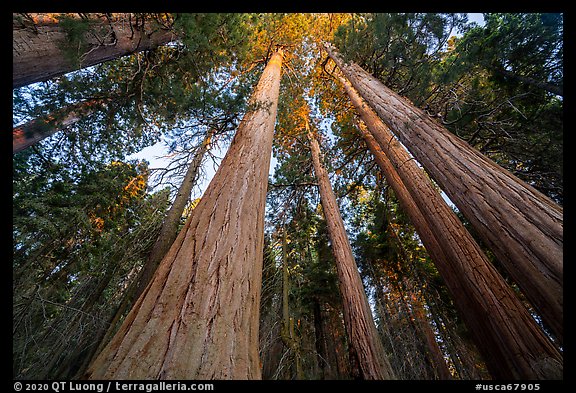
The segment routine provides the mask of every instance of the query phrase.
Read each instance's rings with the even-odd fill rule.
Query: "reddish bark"
[[[107,19],[103,13],[99,16],[91,15],[90,34],[85,35],[87,49],[82,53],[77,53],[77,60],[73,61],[65,55],[63,50],[68,44],[67,33],[52,13],[47,15],[35,14],[33,26],[19,26],[14,23],[13,36],[13,88],[18,88],[32,83],[45,81],[68,72],[94,65],[140,51],[151,49],[160,45],[165,45],[174,39],[174,34],[169,30],[155,26],[150,22],[142,24],[131,14],[111,14]],[[73,14],[68,17],[78,18],[77,14]]]
[[[455,303],[484,356],[494,378],[525,379],[557,379],[562,377],[562,356],[550,342],[512,290],[487,259],[480,248],[451,209],[443,200],[424,173],[395,138],[386,126],[361,98],[349,82],[341,78],[349,97],[374,138],[365,137],[401,203],[414,225],[453,297]]]
[[[100,343],[92,356],[97,355],[102,348],[106,345],[115,332],[122,317],[134,304],[149,284],[160,263],[177,237],[179,224],[197,177],[198,172],[200,169],[202,160],[209,146],[213,131],[209,131],[204,140],[195,153],[193,158],[190,162],[189,166],[172,205],[166,214],[157,239],[153,246],[147,259],[137,276],[132,282],[126,291],[122,300],[115,312],[110,318],[109,327],[105,335],[101,339]]]
[[[226,155],[204,194],[157,270],[151,282],[128,315],[119,331],[90,366],[85,377],[92,379],[261,379],[261,373],[258,349],[259,313],[264,239],[264,209],[281,73],[282,53],[277,51],[269,61],[253,94],[250,107],[256,108],[245,115]]]
[[[357,361],[361,379],[394,379],[395,377],[388,360],[374,322],[365,292],[339,210],[335,195],[330,184],[328,174],[320,160],[320,150],[318,142],[309,131],[308,136],[310,143],[314,169],[318,182],[322,206],[332,246],[332,252],[335,258],[342,297],[344,320],[349,342],[349,348],[353,359]]]
[[[52,135],[56,132],[77,122],[83,117],[103,107],[110,99],[94,99],[81,102],[58,110],[50,114],[13,127],[13,155],[27,148]]]
[[[437,182],[473,226],[476,232],[494,253],[559,340],[563,338],[563,209],[549,198],[503,169],[442,126],[424,112],[386,87],[356,64],[345,64],[333,47],[326,45],[327,51],[358,92]]]

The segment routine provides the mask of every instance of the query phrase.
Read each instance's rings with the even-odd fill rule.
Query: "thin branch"
[[[269,183],[268,186],[270,188],[275,188],[294,187],[302,187],[313,186],[317,187],[319,185],[315,182],[302,182],[300,183],[281,184],[279,183]]]

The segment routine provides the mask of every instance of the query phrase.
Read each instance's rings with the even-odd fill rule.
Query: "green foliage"
[[[390,87],[413,100],[416,104],[420,103],[431,83],[430,77],[451,34],[464,28],[467,18],[465,14],[442,14],[401,13],[397,14],[361,14],[354,17],[346,24],[339,27],[335,35],[334,42],[346,59],[354,61]]]
[[[66,14],[62,14],[57,17],[60,25],[65,32],[67,40],[59,43],[60,48],[63,52],[65,57],[73,64],[76,66],[80,66],[82,55],[90,49],[87,40],[87,34],[94,28],[97,23],[93,20],[88,18],[84,18],[72,17]]]
[[[442,77],[427,103],[433,113],[437,113],[447,127],[505,168],[546,194],[559,203],[563,201],[562,147],[563,143],[563,100],[550,92],[548,88],[562,86],[563,50],[561,14],[485,14],[486,26],[473,28],[460,39],[453,40],[453,47],[448,50],[442,63]]]
[[[74,371],[61,369],[59,364],[74,364],[76,356],[89,353],[96,337],[107,327],[105,322],[122,292],[123,284],[145,259],[157,235],[167,207],[167,194],[147,195],[147,170],[145,166],[114,162],[74,179],[62,167],[54,166],[35,173],[21,163],[25,160],[16,160],[14,171],[13,222],[14,318],[14,373],[17,378],[71,378]]]
[[[153,243],[169,203],[169,189],[152,195],[148,189],[148,169],[142,164],[125,162],[125,157],[161,140],[168,144],[175,168],[181,165],[208,132],[215,131],[213,143],[226,144],[247,109],[246,102],[266,62],[277,47],[284,49],[283,73],[273,151],[278,162],[268,187],[265,256],[262,296],[261,352],[268,378],[294,378],[296,373],[285,361],[299,355],[305,378],[348,378],[354,373],[347,359],[337,275],[313,173],[306,135],[306,119],[321,141],[323,160],[330,176],[380,332],[397,374],[409,378],[433,377],[411,310],[423,303],[426,320],[419,322],[430,324],[455,375],[477,377],[463,359],[467,337],[445,285],[357,131],[356,117],[319,45],[331,39],[348,60],[355,61],[387,85],[407,97],[448,128],[500,164],[561,203],[563,196],[563,99],[542,88],[542,84],[561,86],[563,77],[562,14],[485,14],[486,26],[467,25],[465,14],[400,13],[396,14],[138,14],[138,19],[157,27],[172,29],[176,38],[171,44],[118,59],[37,85],[13,90],[14,124],[61,111],[81,101],[100,99],[107,104],[82,116],[78,122],[13,158],[14,377],[21,378],[72,378],[81,367]],[[299,349],[287,348],[280,339],[282,279],[281,233],[287,234],[286,256],[289,270],[289,305]],[[60,21],[68,33],[68,52],[76,58],[87,51],[86,37],[95,27],[87,20],[63,17]],[[333,353],[320,360],[320,324]],[[341,371],[329,375],[328,366]]]
[[[563,75],[563,14],[484,14],[485,26],[467,26],[465,14],[357,14],[337,30],[334,41],[346,58],[356,62],[384,83],[442,122],[448,129],[468,142],[496,162],[559,203],[563,202],[562,139],[562,99],[549,92],[561,87]],[[464,34],[459,38],[453,35],[459,31]]]
[[[41,143],[49,146],[51,159],[71,161],[75,166],[89,168],[103,161],[119,160],[159,141],[162,136],[170,133],[170,139],[179,138],[183,150],[197,143],[196,138],[188,139],[178,137],[193,127],[197,129],[216,128],[223,132],[234,129],[253,81],[253,75],[237,74],[243,58],[243,48],[248,44],[249,28],[244,14],[183,14],[175,16],[172,28],[176,37],[184,37],[172,44],[104,63],[92,68],[68,74],[48,83],[15,90],[14,101],[18,117],[16,123],[66,110],[79,101],[104,100],[105,104],[83,116],[79,121],[69,126],[65,133],[57,133]],[[82,23],[73,18],[64,18],[66,26],[71,25],[70,31],[78,35],[83,31],[76,23]],[[156,16],[140,15],[141,19],[150,24],[159,23]]]
[[[197,14],[182,13],[175,15],[174,28],[175,32],[183,37],[182,41],[190,55],[194,56],[194,66],[200,71],[204,69],[216,67],[220,64],[243,59],[249,49],[250,28],[249,15],[245,14],[231,14],[213,13]]]
[[[515,81],[506,80],[496,73],[501,70],[506,70],[515,74],[521,75],[552,84],[562,85],[563,73],[563,14],[545,14],[533,13],[525,14],[510,13],[496,14],[484,14],[485,26],[481,28],[475,28],[463,37],[460,45],[467,47],[468,51],[469,61],[477,63],[495,72],[494,76],[499,82],[515,85]]]

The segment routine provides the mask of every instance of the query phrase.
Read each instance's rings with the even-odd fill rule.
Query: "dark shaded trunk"
[[[260,349],[262,365],[262,379],[267,380],[274,379],[279,366],[284,348],[281,338],[281,323],[277,323],[282,318],[281,314],[282,310],[281,287],[279,269],[276,265],[276,257],[272,251],[271,238],[267,236],[265,239],[265,247],[263,265],[261,302],[260,309],[261,316],[259,330]]]
[[[91,99],[58,110],[41,118],[35,119],[17,126],[13,127],[13,155],[27,148],[52,135],[56,132],[77,122],[83,117],[88,115],[95,111],[103,108],[110,100],[108,99]]]
[[[561,343],[563,334],[563,209],[549,198],[500,167],[442,126],[408,101],[392,91],[356,64],[346,64],[330,45],[326,45],[329,54],[361,96],[390,128],[395,132],[399,139],[437,182],[473,226],[476,232],[493,252],[536,309]]]
[[[289,306],[289,291],[290,289],[289,278],[287,240],[286,231],[283,227],[282,236],[282,263],[283,261],[282,271],[282,327],[280,332],[282,341],[287,348],[292,352],[293,362],[295,370],[295,377],[299,380],[303,379],[303,371],[301,366],[300,353],[300,344],[298,339],[296,338],[294,328],[294,319],[290,317]]]
[[[413,331],[423,342],[425,346],[424,350],[431,373],[431,378],[446,380],[453,379],[445,360],[444,356],[435,338],[435,334],[428,319],[423,305],[416,294],[417,290],[411,282],[398,278],[392,281],[397,290],[405,313],[409,316],[408,320]],[[387,157],[381,155],[382,151],[374,138],[366,131],[364,123],[358,122],[358,127],[366,143],[374,156],[379,155],[376,159],[377,163],[383,172],[392,171],[392,181],[400,192],[406,191]],[[400,237],[392,225],[389,229],[400,251],[401,258],[405,261],[409,261],[410,259]],[[396,271],[400,277],[406,277],[407,275],[399,265]],[[407,297],[411,298],[408,305]],[[341,81],[345,84],[345,79]]]
[[[508,78],[528,84],[544,90],[559,96],[563,96],[563,86],[560,86],[545,82],[544,82],[509,71],[502,68],[491,67],[490,69],[496,73]]]
[[[414,314],[418,322],[417,327],[423,336],[425,340],[428,355],[431,361],[431,364],[435,372],[438,379],[445,380],[453,379],[445,360],[442,352],[435,338],[435,334],[431,327],[424,308],[422,304],[415,294],[411,293],[411,303],[413,307]]]
[[[455,214],[443,200],[430,181],[407,152],[393,136],[387,127],[361,98],[349,82],[341,78],[347,93],[369,130],[373,140],[363,131],[365,137],[385,175],[415,227],[420,237],[452,295],[456,305],[483,354],[494,378],[522,379],[562,379],[562,357],[502,277],[490,263],[480,248]]]
[[[315,345],[320,373],[320,379],[333,379],[330,363],[327,361],[328,357],[328,352],[326,344],[326,334],[324,330],[324,323],[322,315],[322,312],[319,300],[315,297],[313,305],[314,328],[315,334]]]

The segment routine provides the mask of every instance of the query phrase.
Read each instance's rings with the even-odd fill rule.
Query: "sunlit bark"
[[[202,161],[209,147],[213,131],[210,131],[195,152],[192,159],[189,164],[185,175],[172,205],[166,214],[159,234],[151,250],[149,255],[137,276],[128,287],[120,304],[110,319],[108,330],[105,335],[101,338],[101,342],[98,347],[94,352],[94,357],[101,350],[114,334],[122,317],[134,304],[149,284],[160,263],[174,242],[178,234],[178,229],[182,215],[189,200],[192,189],[196,181],[198,173],[200,169]]]
[[[340,215],[335,195],[330,184],[328,174],[320,159],[320,147],[312,133],[308,131],[314,169],[318,183],[322,206],[331,242],[331,247],[336,263],[342,297],[344,320],[352,356],[359,366],[361,379],[394,379],[395,377],[388,360],[374,322],[370,308],[346,232],[343,221]]]
[[[68,72],[94,65],[140,51],[147,50],[166,44],[174,39],[174,35],[170,30],[151,25],[150,20],[146,23],[132,14],[109,14],[91,15],[84,23],[90,23],[90,33],[85,34],[85,50],[75,54],[75,61],[64,53],[64,48],[75,49],[70,47],[66,31],[62,26],[59,19],[52,14],[44,15],[32,14],[32,25],[14,23],[13,30],[13,88],[18,88],[32,83],[45,81]],[[67,16],[78,20],[78,14],[72,14]]]
[[[226,155],[204,194],[154,275],[153,279],[128,315],[119,331],[90,366],[85,376],[90,379],[261,379],[261,373],[258,349],[259,312],[264,239],[264,209],[281,74],[282,54],[280,50],[271,57],[254,91],[250,107],[254,108],[245,115]]]

